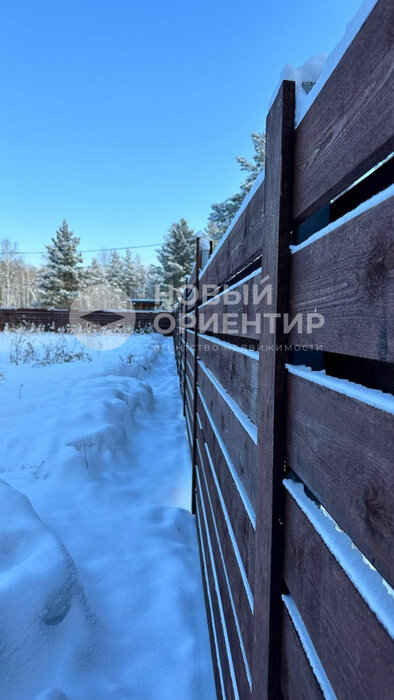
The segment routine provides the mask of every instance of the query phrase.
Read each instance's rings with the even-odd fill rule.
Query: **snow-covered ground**
[[[133,335],[118,349],[106,352],[86,350],[85,360],[44,366],[10,363],[10,349],[17,335],[0,333],[0,698],[6,700],[119,700],[212,699],[215,695],[197,541],[193,519],[188,510],[190,499],[190,463],[171,341],[158,335]],[[57,334],[29,335],[37,357],[52,357],[47,348],[60,342]],[[75,353],[83,350],[79,343],[66,336],[65,345]]]

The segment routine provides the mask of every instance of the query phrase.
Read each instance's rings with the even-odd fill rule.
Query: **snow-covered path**
[[[115,352],[96,354],[92,361],[47,367],[7,366],[7,349],[0,350],[1,368],[5,378],[0,387],[0,508],[0,697],[9,700],[98,700],[102,698],[150,700],[172,699],[209,700],[215,696],[197,543],[193,518],[187,510],[190,497],[190,465],[171,340],[153,336],[135,336]]]

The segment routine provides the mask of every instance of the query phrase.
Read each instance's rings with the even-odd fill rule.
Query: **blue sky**
[[[237,191],[242,177],[234,156],[252,154],[250,132],[263,130],[268,102],[285,63],[300,64],[316,53],[330,53],[359,6],[361,0],[243,0],[162,1],[97,0],[1,0],[0,17],[0,237],[17,241],[21,250],[42,250],[64,217],[80,238],[82,249],[160,243],[169,225],[183,215],[196,230],[205,226],[211,203],[224,199]],[[154,248],[139,251],[144,262],[154,262]],[[39,264],[40,256],[27,258]]]

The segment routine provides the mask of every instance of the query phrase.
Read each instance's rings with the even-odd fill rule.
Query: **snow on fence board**
[[[282,613],[281,660],[281,684],[283,695],[286,699],[290,697],[294,700],[323,700],[325,696],[313,670],[312,666],[307,655],[306,650],[294,625],[285,604],[283,603]]]
[[[200,396],[198,403],[197,424],[197,450],[200,460],[208,466],[206,477],[216,494],[212,499],[218,503],[217,511],[226,522],[225,529],[230,522],[233,534],[232,543],[236,542],[237,559],[238,563],[236,570],[243,580],[245,590],[240,589],[246,611],[251,607],[252,594],[254,587],[255,542],[254,527],[243,498],[238,486],[240,482],[233,466],[226,456],[226,452],[222,450],[221,444],[217,438],[212,420],[208,415]],[[227,476],[229,471],[231,476]]]
[[[259,267],[235,284],[230,286],[211,299],[200,305],[198,316],[198,327],[202,332],[219,333],[232,336],[236,335],[242,337],[258,340],[260,333],[258,314],[261,305],[260,296],[266,292],[264,282],[261,278],[261,271]]]
[[[213,565],[217,582],[217,591],[220,595],[222,609],[221,614],[227,633],[230,650],[235,650],[231,654],[232,664],[234,668],[235,689],[241,698],[247,698],[250,694],[250,673],[249,666],[252,654],[251,621],[246,618],[247,611],[234,602],[237,598],[237,587],[243,584],[231,577],[234,569],[231,557],[231,546],[222,535],[223,531],[219,530],[220,524],[213,509],[210,494],[205,476],[205,469],[202,462],[199,462],[199,469],[197,473],[197,479],[198,489],[204,514],[204,519],[209,535],[213,556]],[[244,640],[248,643],[245,649]],[[243,634],[240,627],[243,626]]]
[[[325,351],[349,355],[359,355],[375,360],[394,361],[394,304],[393,273],[394,255],[392,234],[394,227],[393,192],[391,196],[310,243],[292,255],[290,289],[290,317],[294,318],[297,314],[320,313],[326,318],[324,325],[314,329],[312,334],[307,334],[307,323],[301,334],[295,326],[290,335],[290,340],[299,343],[311,343],[322,346]],[[342,332],[346,324],[347,333]]]
[[[205,267],[201,274],[201,284],[207,285],[212,284],[220,286],[232,277],[241,269],[259,257],[261,253],[260,231],[262,206],[264,194],[264,182],[262,182],[257,189],[247,206],[236,219],[233,225],[222,239],[214,252],[209,264]]]
[[[287,495],[284,512],[286,522],[283,569],[285,583],[308,630],[313,644],[337,696],[346,700],[378,698],[390,698],[394,686],[393,641],[318,533],[292,496]]]
[[[190,306],[191,292],[186,290],[174,312],[177,324],[174,340],[193,468],[192,507],[196,513],[218,697],[263,700],[305,698],[389,700],[394,684],[394,613],[392,547],[394,531],[393,457],[394,451],[394,259],[392,126],[389,109],[388,28],[393,9],[387,0],[379,0],[299,125],[294,127],[294,83],[284,80],[267,118],[266,172],[203,268],[198,245],[191,282],[197,284],[198,302]],[[182,319],[195,309],[195,326],[184,329]],[[291,324],[299,313],[302,323]],[[205,283],[217,288],[206,292]]]
[[[294,220],[299,221],[312,213],[322,204],[340,193],[371,168],[393,151],[394,143],[390,113],[392,109],[393,95],[394,48],[392,40],[392,29],[394,21],[394,8],[391,0],[379,0],[369,16],[295,131],[295,170],[293,212]]]
[[[208,336],[200,335],[198,339],[199,343],[199,357],[206,367],[215,375],[225,391],[238,401],[240,407],[253,423],[257,424],[257,399],[258,377],[258,352],[249,351]]]
[[[394,536],[394,515],[393,506],[394,478],[392,441],[394,433],[394,415],[305,379],[290,374],[288,378],[287,401],[287,460],[293,470],[318,498],[322,504],[390,584],[394,588],[394,563],[392,555]]]

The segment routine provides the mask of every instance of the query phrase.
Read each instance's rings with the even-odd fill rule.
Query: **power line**
[[[156,247],[162,245],[159,243],[155,244],[148,244],[131,246],[111,248],[107,248],[93,249],[78,251],[80,253],[110,252],[122,250],[128,250],[135,249]],[[6,254],[16,255],[46,255],[48,251],[11,251]]]

